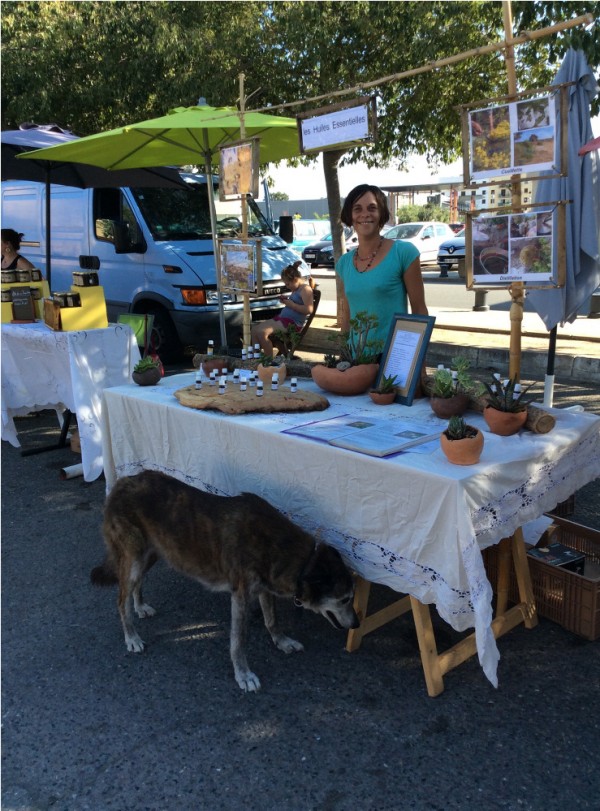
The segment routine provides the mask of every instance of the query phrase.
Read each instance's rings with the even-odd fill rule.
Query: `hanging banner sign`
[[[351,104],[345,103],[300,114],[297,118],[299,134],[300,149],[303,154],[312,153],[347,147],[360,146],[376,142],[376,108],[375,97],[362,97]]]

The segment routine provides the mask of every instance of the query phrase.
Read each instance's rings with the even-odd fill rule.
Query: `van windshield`
[[[132,192],[142,214],[152,235],[156,241],[180,241],[194,239],[211,239],[211,228],[207,187],[205,183],[195,182],[184,188],[133,188]],[[229,201],[222,203],[218,201],[218,187],[215,186],[215,202],[217,222],[217,236],[234,237],[241,235],[242,227],[241,200]],[[254,200],[249,198],[247,212],[248,236],[258,236],[273,235],[273,232]]]

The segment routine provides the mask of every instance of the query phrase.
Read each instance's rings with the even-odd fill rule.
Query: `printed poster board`
[[[468,112],[469,154],[469,173],[472,182],[524,173],[552,170],[556,171],[555,96],[547,95],[503,104],[492,105]]]
[[[257,293],[257,247],[255,243],[225,243],[220,240],[220,282],[219,289],[223,292],[228,291],[232,292],[251,293]]]
[[[244,141],[229,144],[220,149],[219,196],[221,202],[242,197],[244,195],[250,195],[255,198],[259,196],[259,140],[255,138]]]
[[[542,210],[538,208],[525,212],[502,214],[487,214],[472,218],[470,254],[471,258],[471,269],[466,283],[487,286],[499,285],[506,286],[514,282],[520,282],[544,286],[560,284],[553,254],[553,240],[556,216],[554,210]]]

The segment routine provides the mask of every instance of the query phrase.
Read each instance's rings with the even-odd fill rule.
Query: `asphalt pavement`
[[[545,618],[531,631],[519,626],[500,640],[499,686],[496,690],[485,678],[475,657],[445,676],[445,691],[434,700],[427,695],[411,616],[400,618],[367,637],[357,653],[344,651],[345,638],[322,618],[282,602],[281,613],[288,631],[305,644],[305,652],[286,656],[275,649],[255,613],[250,628],[250,662],[264,685],[258,694],[243,695],[234,681],[228,653],[229,601],[224,594],[212,594],[160,564],[150,572],[144,597],[159,610],[156,617],[137,622],[148,646],[144,655],[127,654],[117,613],[115,589],[94,589],[88,573],[104,556],[100,530],[105,481],[61,480],[58,471],[79,459],[69,448],[24,458],[18,449],[2,443],[2,808],[6,811],[400,811],[557,811],[598,808],[600,789],[597,749],[600,732],[600,644],[585,641]],[[17,420],[23,446],[30,448],[57,438],[54,412],[46,411]],[[575,518],[600,529],[599,488],[594,483],[577,494]],[[573,385],[559,389],[560,404],[598,401],[598,388]],[[433,614],[438,644],[443,650],[459,637]],[[376,585],[373,590],[374,607],[383,604],[390,592]]]
[[[368,636],[357,653],[344,651],[345,638],[322,618],[282,602],[280,611],[289,632],[305,644],[305,652],[288,656],[274,649],[256,613],[250,628],[250,663],[264,686],[258,694],[243,695],[233,678],[228,649],[229,601],[224,594],[211,594],[159,563],[148,576],[145,598],[159,610],[156,617],[137,622],[149,646],[142,656],[126,653],[116,607],[116,589],[93,589],[88,572],[104,557],[100,529],[105,490],[105,480],[60,479],[60,470],[79,460],[69,448],[28,457],[2,442],[2,808],[8,811],[350,811],[556,811],[599,808],[600,788],[597,752],[600,729],[600,647],[542,618],[534,630],[518,627],[500,639],[499,688],[490,686],[475,657],[445,676],[445,691],[434,700],[427,695],[412,618],[405,615]],[[569,350],[565,338],[559,350],[567,359],[557,374],[554,403],[558,407],[581,407],[600,415],[598,320],[589,319]],[[473,330],[471,314],[438,308],[431,362],[470,348],[477,373],[506,357],[508,338],[490,314],[485,312],[487,330]],[[24,448],[37,447],[57,438],[55,414],[47,411],[16,420]],[[597,479],[576,493],[571,519],[600,530],[600,484]],[[307,360],[321,360],[327,333],[335,329],[334,314],[325,307],[299,354]],[[460,637],[433,613],[439,649],[452,645]],[[573,373],[576,358],[590,358],[587,377],[580,381]],[[543,380],[543,373],[524,355],[526,379]],[[389,590],[373,587],[374,608],[388,600]],[[545,344],[524,351],[543,357]]]

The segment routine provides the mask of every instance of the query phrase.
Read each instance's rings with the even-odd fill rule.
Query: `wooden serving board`
[[[266,388],[262,396],[257,396],[255,387],[248,387],[246,391],[240,391],[238,384],[228,382],[226,393],[220,394],[217,386],[212,387],[204,382],[202,389],[196,390],[193,384],[173,392],[175,396],[183,406],[198,409],[213,409],[228,414],[318,411],[322,411],[329,407],[330,403],[324,396],[312,392],[299,390],[292,394],[289,388],[280,388],[274,391]]]

